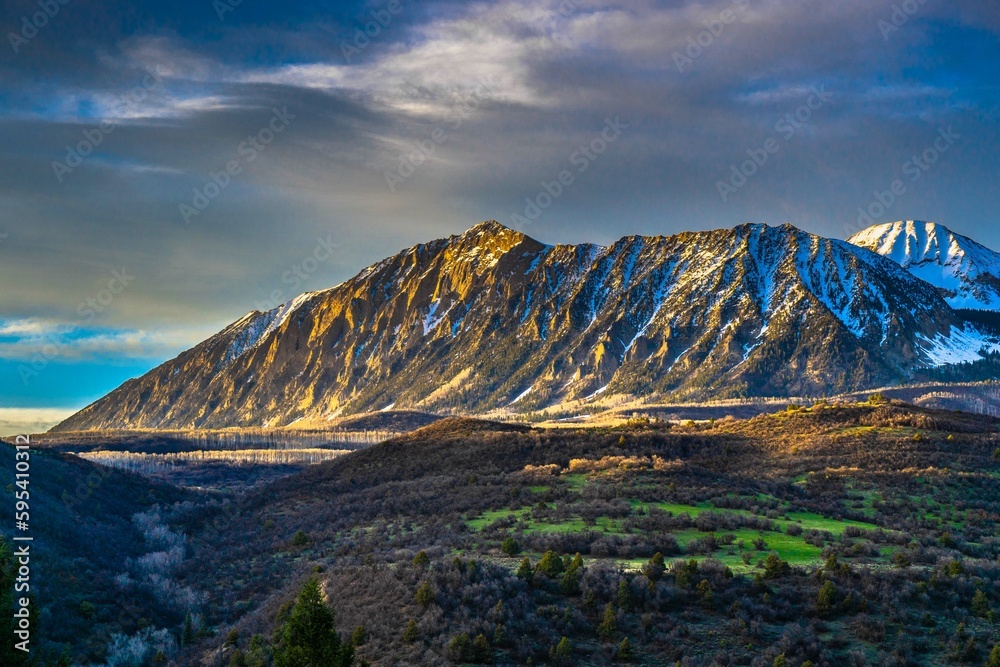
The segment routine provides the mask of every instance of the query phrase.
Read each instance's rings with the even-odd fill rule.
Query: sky
[[[495,219],[547,243],[608,242],[627,234],[662,234],[733,226],[743,222],[790,223],[812,232],[841,239],[871,223],[903,219],[933,220],[999,250],[1000,4],[978,0],[704,0],[697,2],[551,0],[478,2],[395,0],[340,2],[6,0],[0,10],[0,413],[0,433],[40,429],[205,338],[252,310],[272,307],[302,292],[332,286],[405,247]]]

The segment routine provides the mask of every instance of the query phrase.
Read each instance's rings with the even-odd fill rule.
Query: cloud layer
[[[996,159],[1000,118],[1000,11],[988,2],[931,3],[707,0],[692,2],[548,0],[477,3],[438,2],[300,3],[273,9],[244,3],[219,16],[211,3],[94,3],[72,0],[28,39],[23,20],[38,11],[36,3],[19,0],[8,5],[3,30],[20,36],[0,54],[0,261],[0,317],[10,329],[0,332],[0,356],[12,363],[41,342],[31,327],[46,323],[70,339],[55,364],[95,362],[117,354],[147,365],[254,308],[336,283],[403,246],[463,230],[481,219],[522,222],[539,194],[583,153],[587,167],[554,201],[529,220],[531,234],[546,242],[610,241],[617,236],[730,226],[745,221],[788,222],[839,238],[855,230],[862,210],[948,127],[961,138],[880,219],[933,219],[999,248]],[[608,118],[628,126],[614,142],[595,152]],[[325,240],[337,248],[306,273],[300,267]],[[118,379],[78,377],[90,396]],[[778,143],[762,165],[745,167],[770,139]],[[113,292],[115,271],[135,277]],[[275,113],[287,119],[275,132]]]

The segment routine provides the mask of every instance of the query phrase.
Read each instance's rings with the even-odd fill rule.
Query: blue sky
[[[38,2],[15,0],[2,5],[0,57],[0,378],[0,428],[7,408],[76,408],[215,332],[250,310],[340,282],[365,266],[408,245],[461,231],[486,218],[519,225],[542,242],[608,242],[624,234],[665,234],[753,221],[792,225],[840,239],[859,228],[859,210],[876,210],[873,220],[930,219],[1000,249],[998,163],[1000,116],[1000,5],[985,2],[708,0],[700,2],[576,1],[265,3],[228,0],[169,3],[68,1],[40,20]],[[565,170],[574,170],[574,180],[536,217],[530,205]],[[930,150],[942,130],[958,137],[934,162],[913,172],[913,159]],[[885,211],[872,208],[879,194],[910,173],[920,173]],[[612,141],[598,141],[610,120],[620,129]]]

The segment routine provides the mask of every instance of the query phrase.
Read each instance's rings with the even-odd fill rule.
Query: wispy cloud
[[[0,326],[0,359],[22,361],[88,362],[101,359],[105,360],[156,359],[175,354],[204,339],[210,333],[202,328],[181,328],[155,331],[83,328],[63,323],[38,319],[6,320]]]

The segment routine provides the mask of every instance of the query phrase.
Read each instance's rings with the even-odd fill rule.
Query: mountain
[[[899,221],[870,227],[850,237],[847,242],[866,248],[895,261],[919,278],[939,288],[945,299],[953,308],[1000,311],[1000,254],[964,236],[957,234],[940,224],[918,221]]]
[[[627,236],[610,245],[546,245],[490,220],[458,235],[413,247],[374,265],[334,288],[303,295],[269,312],[251,312],[215,336],[112,392],[57,426],[56,430],[212,427],[326,422],[342,415],[389,408],[478,413],[501,407],[523,412],[568,400],[620,393],[682,400],[712,397],[822,395],[906,381],[931,367],[980,359],[980,349],[997,347],[997,342],[961,320],[934,288],[885,257],[848,243],[814,236],[788,225],[745,224],[734,228],[661,237]]]

